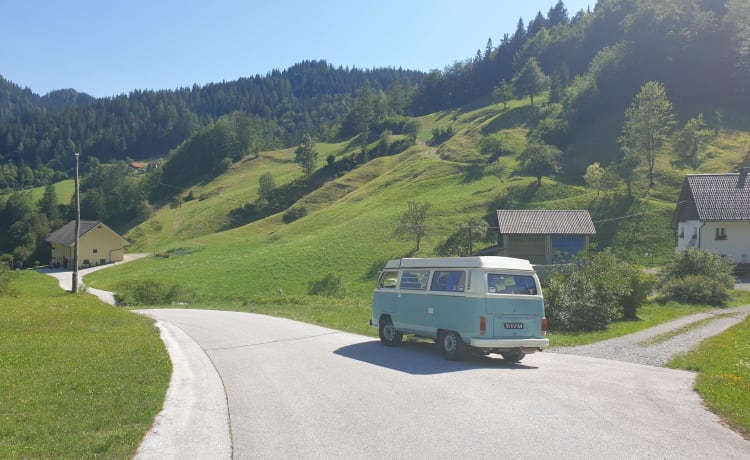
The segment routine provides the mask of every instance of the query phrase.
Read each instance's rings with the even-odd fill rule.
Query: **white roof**
[[[515,258],[495,256],[472,256],[470,257],[436,258],[406,258],[390,260],[386,265],[385,269],[410,268],[485,268],[509,270],[516,270],[533,271],[533,267],[528,260]]]

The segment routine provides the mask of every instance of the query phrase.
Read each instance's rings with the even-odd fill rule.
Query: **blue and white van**
[[[440,345],[444,358],[451,360],[461,360],[468,351],[484,354],[499,353],[508,361],[518,362],[527,354],[536,352],[549,345],[546,335],[547,324],[541,287],[534,269],[527,260],[505,257],[460,257],[456,258],[404,258],[389,261],[381,272],[374,292],[370,325],[379,329],[380,340],[387,346],[399,345],[405,333],[433,339]]]

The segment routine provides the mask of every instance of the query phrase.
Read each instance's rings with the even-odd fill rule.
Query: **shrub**
[[[555,268],[545,281],[544,291],[550,327],[558,330],[571,331],[589,331],[605,329],[617,316],[628,319],[637,319],[637,311],[645,302],[656,283],[655,277],[644,273],[636,267],[620,260],[608,250],[587,259],[580,259],[574,263]]]
[[[0,262],[0,297],[6,296],[9,297],[14,297],[17,295],[17,291],[15,289],[11,284],[16,277],[16,273],[11,270],[2,262]]]
[[[691,247],[675,255],[666,266],[662,273],[663,281],[662,293],[665,298],[690,303],[707,303],[711,305],[722,305],[728,300],[735,281],[732,272],[734,268],[732,261],[727,258],[708,251]]]
[[[545,289],[545,301],[547,305],[547,315],[549,319],[551,328],[562,331],[591,331],[604,329],[613,320],[616,313],[616,305],[603,302],[597,295],[594,284],[588,274],[571,264],[556,270],[547,278],[547,285]]]
[[[117,304],[130,306],[153,305],[167,305],[178,302],[186,302],[195,297],[192,293],[177,284],[168,285],[154,280],[138,280],[120,284],[121,288],[114,295]]]
[[[282,219],[284,223],[291,223],[307,215],[307,209],[304,207],[294,208],[289,210],[283,214]]]
[[[703,303],[711,305],[724,305],[730,298],[730,292],[720,281],[704,275],[687,275],[680,278],[675,278],[670,280],[663,285],[662,290],[665,297],[679,302],[690,303]]]
[[[308,294],[329,297],[335,297],[340,298],[345,296],[346,290],[342,278],[333,273],[329,273],[322,278],[323,279],[310,281],[308,285]]]

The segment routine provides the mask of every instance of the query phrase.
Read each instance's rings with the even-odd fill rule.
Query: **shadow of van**
[[[334,351],[335,354],[352,359],[390,369],[414,375],[430,375],[479,369],[486,369],[491,368],[513,370],[531,370],[538,367],[505,361],[498,355],[485,356],[469,354],[465,360],[460,362],[443,360],[437,344],[420,341],[408,341],[397,347],[386,347],[378,341],[368,341],[342,347]]]

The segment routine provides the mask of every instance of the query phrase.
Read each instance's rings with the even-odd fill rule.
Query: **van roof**
[[[528,260],[515,258],[496,256],[472,256],[470,257],[436,258],[406,258],[389,260],[385,267],[386,269],[407,268],[489,268],[511,270],[516,270],[533,271],[533,267]]]

